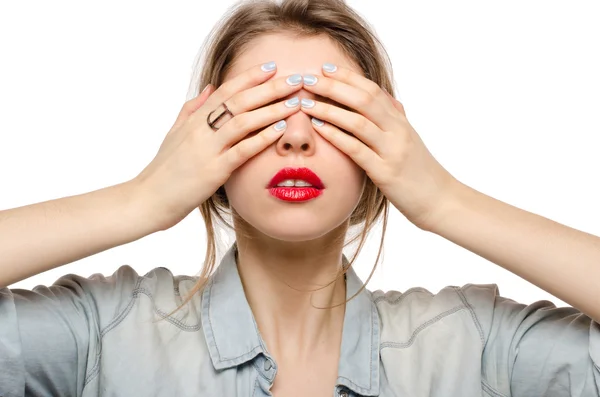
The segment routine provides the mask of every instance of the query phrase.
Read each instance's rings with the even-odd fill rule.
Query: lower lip
[[[279,199],[286,201],[298,202],[310,200],[316,198],[322,194],[322,189],[317,189],[313,187],[275,187],[269,189],[270,194]]]

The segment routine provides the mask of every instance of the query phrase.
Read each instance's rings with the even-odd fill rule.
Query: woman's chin
[[[264,220],[258,225],[253,226],[262,233],[276,240],[294,242],[298,242],[314,240],[324,236],[335,229],[336,225],[325,223],[325,219],[300,219],[297,217],[290,216],[286,217],[271,218],[266,221]]]

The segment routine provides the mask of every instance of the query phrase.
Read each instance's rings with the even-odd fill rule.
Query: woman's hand
[[[359,74],[341,66],[333,72],[322,71],[325,77],[319,76],[317,82],[313,84],[315,76],[305,76],[304,89],[320,96],[326,97],[357,112],[346,110],[334,105],[317,101],[313,107],[305,107],[303,102],[302,111],[318,119],[312,122],[316,131],[357,163],[390,201],[408,220],[423,230],[428,230],[431,226],[444,203],[451,199],[454,189],[461,185],[431,154],[417,133],[407,120],[403,105],[375,83]],[[328,121],[321,125],[320,121]]]
[[[141,202],[148,203],[148,211],[156,220],[158,230],[166,230],[178,223],[210,197],[229,177],[234,170],[273,143],[285,131],[285,121],[275,129],[278,122],[299,111],[299,104],[288,107],[289,101],[263,106],[279,98],[283,98],[302,88],[302,84],[288,84],[285,77],[266,81],[275,74],[275,69],[265,72],[258,65],[225,82],[215,91],[211,85],[197,97],[185,103],[178,117],[151,163],[131,182],[142,198]],[[224,101],[234,117],[227,115],[216,124],[219,128],[216,132],[207,124],[207,117],[213,110],[218,109],[211,117],[212,122],[221,112]],[[253,131],[258,133],[247,138]]]

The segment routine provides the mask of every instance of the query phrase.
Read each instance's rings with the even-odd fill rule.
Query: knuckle
[[[186,112],[191,112],[194,106],[193,105],[193,100],[188,100],[190,101],[185,102],[182,108],[183,111]]]
[[[282,105],[276,106],[278,105],[273,105],[269,106],[265,109],[266,113],[268,119],[271,120],[278,118],[283,117],[287,110],[289,110],[284,106],[286,105],[280,106]]]
[[[349,144],[347,149],[348,153],[351,157],[354,157],[358,155],[360,148],[359,150],[359,145],[355,142],[353,142]]]
[[[267,83],[269,91],[273,93],[285,92],[290,87],[285,81],[286,77],[281,77],[281,78],[274,80],[269,80]]]
[[[257,128],[262,128],[266,124],[270,124],[273,120],[280,119],[285,116],[288,110],[285,106],[280,103],[276,103],[254,111],[255,116],[253,118],[253,126]]]
[[[242,141],[235,146],[235,154],[237,159],[241,159],[244,160],[250,157],[250,153],[251,151],[247,141]]]
[[[235,131],[239,131],[243,124],[244,119],[243,114],[242,114],[235,116],[230,120],[226,123],[229,125],[229,128]]]
[[[232,163],[236,163],[238,159],[244,158],[243,157],[243,153],[244,151],[243,146],[244,146],[242,141],[231,148],[228,152],[230,155],[230,162]]]
[[[372,103],[373,99],[374,99],[372,95],[367,93],[366,93],[359,95],[356,101],[359,108],[363,108],[367,107]]]
[[[235,112],[233,111],[238,109],[239,97],[239,93],[230,97],[230,98],[225,101],[227,106],[231,112],[232,111],[235,115]]]
[[[296,108],[300,106],[299,104],[295,106],[290,108],[285,105],[285,102],[289,99],[285,98],[284,98],[280,100],[276,103],[270,106],[272,107],[274,112],[273,115],[277,115],[281,116],[289,114],[294,112]]]
[[[339,83],[335,82],[333,82],[326,80],[322,83],[323,94],[320,94],[325,97],[330,98],[334,96],[335,86],[335,85]]]
[[[367,127],[367,122],[365,118],[361,116],[355,114],[353,124],[358,131],[364,131]]]
[[[249,72],[251,81],[255,84],[259,84],[265,80],[266,73],[261,70],[260,66],[252,68]]]
[[[233,89],[234,91],[234,81],[233,79],[225,82],[221,84],[222,85],[218,88],[219,94],[220,92],[221,97],[228,98],[229,98],[234,94]]]
[[[278,102],[274,104],[268,104],[262,107],[254,109],[248,113],[252,118],[254,124],[259,120],[268,119],[276,116],[282,113],[284,111],[280,108],[285,108],[285,106],[281,106]],[[249,116],[249,122],[251,121]]]
[[[289,87],[282,78],[278,80],[271,80],[267,82],[263,85],[263,89],[264,97],[268,97],[276,100],[279,98],[281,98],[289,92]]]
[[[367,90],[366,90],[371,96],[375,98],[381,94],[381,89],[375,82],[369,81],[368,85],[367,86]]]
[[[258,134],[255,138],[260,139],[260,145],[261,147],[265,147],[266,146],[272,142],[272,139],[269,138],[267,134],[267,131],[272,128],[274,127],[270,126],[263,130],[262,133]]]
[[[333,108],[331,105],[327,105],[322,107],[322,111],[321,111],[323,119],[327,119],[331,118],[331,116],[333,112]]]
[[[248,82],[249,80],[249,87],[254,87],[264,82],[266,74],[260,70],[260,67],[256,68],[252,68],[245,77]]]

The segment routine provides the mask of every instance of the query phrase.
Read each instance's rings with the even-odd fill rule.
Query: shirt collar
[[[235,241],[226,253],[217,269],[211,277],[203,292],[201,312],[202,324],[214,369],[220,370],[243,364],[260,354],[267,354],[267,350],[260,334],[250,307],[246,299],[235,259],[237,244]],[[363,396],[379,396],[379,345],[380,333],[378,312],[369,292],[365,287],[359,294],[346,304],[338,377],[338,386],[343,386]],[[356,294],[363,284],[352,268],[347,271],[347,299]],[[348,265],[347,257],[343,255],[343,264]]]

